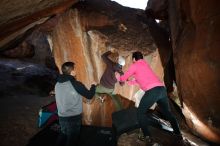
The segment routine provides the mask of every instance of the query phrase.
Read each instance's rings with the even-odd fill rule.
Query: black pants
[[[148,126],[150,123],[149,115],[146,115],[146,111],[156,102],[160,108],[163,115],[166,119],[168,119],[171,124],[175,134],[181,134],[178,123],[175,117],[171,112],[171,111],[167,95],[165,87],[155,87],[145,92],[145,93],[141,100],[137,111],[137,115],[138,121],[144,134],[144,136],[151,136],[151,135],[148,129]]]
[[[72,145],[76,146],[77,145],[80,133],[82,118],[81,114],[76,116],[68,117],[59,117],[59,123],[61,127],[61,133],[60,133],[56,143],[57,146],[59,145],[63,145],[64,146],[63,142],[64,144],[65,142],[65,146],[74,146]]]

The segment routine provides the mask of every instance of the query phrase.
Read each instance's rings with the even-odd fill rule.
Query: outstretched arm
[[[89,91],[85,86],[85,85],[78,81],[75,81],[73,84],[74,87],[79,94],[88,99],[92,99],[95,93],[96,86],[93,84],[92,83],[91,87]]]
[[[109,51],[108,51],[103,54],[101,55],[103,56],[101,56],[103,60],[107,65],[111,65],[115,63],[110,59],[107,57],[113,52]]]
[[[136,82],[135,78],[131,78],[133,79],[127,81],[128,85],[138,85],[137,80]]]
[[[123,82],[124,82],[130,78],[128,77],[131,77],[135,72],[135,66],[132,64],[127,71],[127,72],[124,73],[124,75],[120,76],[119,80]]]

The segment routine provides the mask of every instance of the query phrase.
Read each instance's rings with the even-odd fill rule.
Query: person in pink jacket
[[[132,63],[126,73],[118,78],[121,82],[130,81],[132,80],[132,83],[135,83],[139,85],[141,89],[145,91],[145,93],[142,98],[138,107],[137,111],[137,115],[138,121],[145,137],[146,142],[149,144],[154,144],[154,143],[149,130],[148,129],[149,122],[149,118],[146,112],[152,105],[156,102],[165,118],[168,119],[171,124],[174,131],[174,134],[178,136],[176,137],[182,138],[178,123],[175,117],[171,112],[171,111],[165,86],[164,85],[155,74],[149,65],[143,58],[143,56],[141,52],[137,51],[132,54],[132,58],[133,64]]]

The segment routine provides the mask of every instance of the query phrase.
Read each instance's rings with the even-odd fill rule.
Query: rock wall
[[[219,13],[220,1],[216,0],[209,1],[207,0],[202,1],[198,0],[191,1],[189,0],[169,0],[169,12],[170,24],[174,54],[174,58],[176,73],[178,90],[180,95],[183,99],[185,105],[184,106],[183,111],[188,123],[192,129],[204,138],[214,142],[220,143],[220,119],[219,115],[220,109],[219,105],[220,103],[219,97],[220,81],[219,73],[220,75],[220,52],[219,48],[220,42],[220,30],[219,26],[220,22],[220,17]]]
[[[109,41],[107,36],[96,30],[90,30],[86,31],[85,27],[90,26],[90,18],[85,18],[86,15],[81,15],[77,9],[72,9],[67,12],[60,17],[56,26],[50,36],[50,45],[55,58],[56,63],[59,69],[64,62],[68,61],[72,61],[76,63],[76,69],[77,79],[83,82],[89,88],[91,83],[95,80],[98,84],[106,65],[102,62],[101,56],[107,49],[106,43]],[[89,124],[98,125],[99,122],[104,126],[110,126],[111,123],[108,116],[103,116],[106,117],[103,122],[99,121],[103,118],[99,117],[93,118],[97,114],[101,116],[101,105],[94,103],[90,104],[84,103],[84,123]],[[163,76],[163,70],[158,52],[159,51],[155,51],[155,52],[147,55],[146,58],[150,63],[153,69],[157,72],[158,75],[162,80]],[[117,83],[115,93],[119,94],[124,97],[130,100],[134,100],[133,95],[137,92],[138,88],[137,86],[133,86],[125,85],[122,87]],[[120,55],[126,57],[126,65],[123,70],[126,70],[131,62],[131,55],[130,51],[121,50],[117,48]],[[99,17],[96,17],[98,24],[92,23],[92,25],[103,26],[112,24],[112,20],[106,21],[102,21],[97,19],[103,19],[103,16]],[[105,115],[113,111],[109,109],[111,109],[112,105],[107,107]],[[84,22],[87,21],[87,23]]]
[[[21,1],[17,0],[13,1],[3,0],[1,1],[0,2],[0,31],[1,29],[0,38],[0,50],[4,50],[10,48],[11,44],[16,42],[17,43],[21,42],[23,37],[30,31],[36,27],[37,25],[41,24],[47,20],[48,18],[58,14],[58,15],[70,7],[75,3],[78,1],[73,0],[69,0],[63,1],[57,0],[53,1],[49,0],[42,1],[36,0],[32,1],[28,0]],[[18,41],[18,39],[21,40],[21,41]]]
[[[119,53],[126,58],[126,65],[123,70],[126,70],[131,62],[131,51],[140,50],[144,52],[148,61],[161,79],[163,78],[163,69],[161,65],[159,53],[155,50],[155,45],[152,39],[148,34],[148,26],[138,22],[136,17],[137,11],[132,9],[122,7],[108,0],[104,1],[100,0],[86,1],[80,1],[81,5],[76,0],[68,0],[64,1],[56,0],[52,2],[49,0],[42,1],[38,0],[31,1],[27,0],[20,1],[16,0],[12,1],[6,0],[0,1],[0,12],[1,16],[0,21],[0,48],[1,52],[7,50],[6,56],[17,57],[23,57],[32,56],[33,52],[27,47],[19,46],[20,43],[26,41],[27,36],[35,33],[31,33],[41,24],[40,30],[45,32],[51,49],[55,57],[56,63],[59,68],[65,61],[72,61],[76,62],[77,79],[85,83],[88,88],[93,81],[99,82],[101,76],[104,70],[105,66],[100,57],[102,53],[106,51],[106,43],[112,43]],[[149,0],[146,10],[152,9],[156,18],[163,20],[169,21],[173,54],[177,85],[180,97],[183,99],[184,105],[183,111],[188,124],[195,133],[210,141],[220,143],[220,116],[217,115],[220,111],[219,102],[220,72],[219,68],[220,60],[220,50],[218,49],[220,40],[220,31],[219,27],[220,21],[219,10],[220,4],[220,0],[205,0],[201,1],[197,0],[192,1],[188,0]],[[51,55],[47,43],[42,39],[38,39],[38,41],[34,41],[35,51],[34,61],[39,63],[45,62],[47,55]],[[115,92],[131,100],[139,87],[125,85],[122,87],[117,84]],[[96,106],[88,104],[84,104],[85,114],[85,123],[90,124],[91,112],[95,110]],[[166,58],[166,50],[161,51],[162,47],[157,44],[162,60]],[[71,10],[64,12],[73,4],[75,4]],[[50,17],[56,15],[52,22]],[[75,9],[80,5],[80,10]],[[103,124],[109,125],[108,121]],[[37,45],[41,43],[46,46]],[[38,47],[43,49],[39,51]],[[86,4],[90,4],[91,8]],[[12,49],[11,51],[6,49]]]

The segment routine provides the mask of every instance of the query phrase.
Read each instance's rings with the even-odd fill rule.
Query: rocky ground
[[[47,104],[54,100],[53,98],[50,98],[46,96],[44,97],[37,95],[22,93],[24,94],[9,93],[9,95],[5,95],[3,98],[1,95],[0,102],[0,112],[1,110],[0,119],[0,139],[1,137],[0,144],[2,146],[25,146],[28,142],[28,140],[36,134],[40,129],[37,124],[38,116],[38,112],[39,110],[42,106]]]

